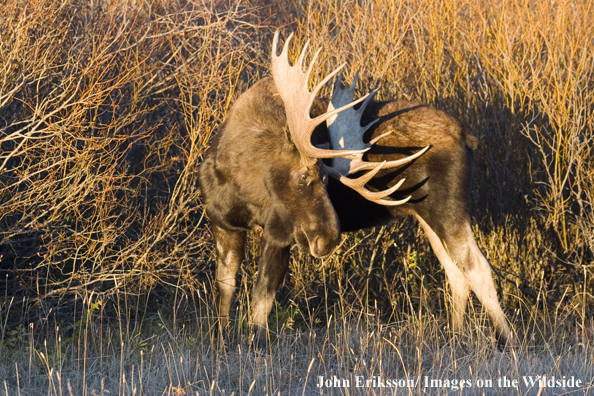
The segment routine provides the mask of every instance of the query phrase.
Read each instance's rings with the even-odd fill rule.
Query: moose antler
[[[369,200],[382,205],[400,205],[408,201],[410,197],[398,201],[382,199],[399,189],[404,179],[387,190],[376,192],[368,191],[365,186],[380,170],[401,166],[417,158],[427,151],[429,146],[411,156],[399,160],[379,162],[363,162],[363,155],[373,144],[386,135],[382,135],[367,143],[362,142],[363,133],[378,120],[363,127],[360,126],[361,117],[367,105],[377,91],[377,89],[353,102],[356,79],[350,88],[342,88],[342,72],[338,77],[331,102],[327,112],[312,119],[309,114],[312,105],[320,89],[346,65],[342,64],[326,77],[310,92],[308,88],[308,82],[315,62],[321,50],[317,50],[306,72],[302,70],[305,56],[309,41],[305,45],[295,65],[291,66],[288,59],[288,46],[294,34],[289,35],[279,56],[278,52],[279,30],[274,35],[271,59],[271,67],[273,79],[280,96],[284,103],[288,126],[292,139],[304,162],[312,162],[319,158],[334,158],[334,165],[331,167],[324,165],[330,174]],[[325,149],[313,146],[311,142],[311,136],[316,127],[326,120],[331,137],[331,149]],[[346,176],[364,170],[370,171],[357,179],[351,179]],[[352,107],[363,101],[363,103],[357,111]],[[342,149],[337,149],[339,145]]]
[[[343,149],[359,151],[355,155],[348,158],[334,158],[332,167],[328,167],[329,173],[338,178],[344,184],[352,188],[369,200],[383,205],[394,206],[404,204],[411,198],[410,196],[402,200],[389,200],[383,199],[398,189],[405,180],[400,180],[397,184],[386,190],[378,192],[371,192],[365,188],[365,184],[371,180],[381,169],[389,169],[402,166],[421,156],[428,150],[429,146],[410,156],[398,160],[378,162],[371,162],[363,161],[363,153],[382,138],[391,133],[391,131],[374,138],[368,143],[363,143],[363,134],[380,119],[375,120],[362,127],[361,118],[366,107],[378,90],[378,88],[369,94],[358,109],[350,108],[328,119],[327,124],[330,137],[331,147],[335,148],[339,146]],[[328,107],[329,112],[338,107],[343,108],[344,104],[352,102],[358,75],[357,71],[350,87],[344,87],[342,83],[342,71],[337,78],[332,97]],[[351,179],[345,176],[365,170],[371,170],[359,178]]]
[[[317,126],[331,117],[346,109],[351,107],[364,100],[367,95],[357,100],[318,116],[313,119],[309,117],[310,109],[320,89],[343,68],[345,64],[340,66],[330,74],[309,93],[308,82],[312,69],[321,49],[316,52],[305,74],[302,70],[303,62],[309,41],[305,45],[295,66],[290,66],[288,59],[288,49],[293,33],[288,37],[279,57],[278,52],[279,30],[277,30],[274,37],[272,51],[272,74],[275,84],[284,103],[290,133],[294,143],[304,159],[345,157],[355,159],[366,150],[333,150],[323,149],[313,146],[311,142],[311,135]]]

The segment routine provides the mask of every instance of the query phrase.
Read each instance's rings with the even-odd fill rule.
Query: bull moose
[[[514,343],[514,337],[499,303],[489,263],[478,247],[472,233],[469,212],[469,185],[471,170],[471,151],[476,145],[476,138],[466,133],[455,119],[445,113],[418,102],[394,101],[373,101],[374,91],[354,101],[355,80],[350,87],[343,87],[342,73],[338,76],[331,100],[327,103],[317,97],[319,90],[345,66],[341,65],[310,91],[307,84],[320,49],[316,52],[305,74],[302,67],[308,44],[293,67],[288,60],[289,35],[280,56],[278,52],[279,31],[273,39],[271,69],[272,77],[263,78],[239,97],[215,136],[200,168],[200,183],[216,246],[216,284],[218,291],[217,307],[220,326],[226,329],[234,296],[237,273],[244,257],[247,230],[259,230],[261,237],[257,278],[253,287],[249,322],[259,344],[265,343],[268,316],[278,288],[288,270],[291,246],[296,243],[318,258],[329,256],[338,244],[340,233],[392,223],[397,215],[413,215],[418,219],[446,273],[453,296],[453,329],[457,331],[462,328],[467,303],[471,289],[486,309],[500,345]]]

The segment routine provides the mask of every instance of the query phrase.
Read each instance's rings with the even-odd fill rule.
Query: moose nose
[[[335,241],[331,241],[330,239],[322,237],[323,236],[317,236],[310,245],[310,250],[312,255],[317,258],[324,258],[330,255],[336,245]]]

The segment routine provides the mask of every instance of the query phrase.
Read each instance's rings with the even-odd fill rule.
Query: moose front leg
[[[229,319],[230,311],[234,296],[236,285],[236,276],[244,257],[245,249],[246,232],[242,231],[229,231],[215,225],[212,228],[216,246],[217,255],[216,284],[218,293],[217,300],[217,313],[220,327],[224,332],[229,323]]]
[[[261,241],[260,256],[257,279],[254,285],[252,294],[251,315],[250,324],[255,337],[254,342],[257,347],[265,347],[267,338],[268,318],[276,293],[288,269],[290,254],[290,246],[279,247],[269,244],[266,240],[266,236],[263,236]]]

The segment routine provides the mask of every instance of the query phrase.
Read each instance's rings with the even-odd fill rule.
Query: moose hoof
[[[268,332],[266,328],[259,326],[253,326],[251,340],[254,351],[262,352],[266,351],[269,339],[268,338]]]
[[[497,346],[499,350],[503,352],[506,351],[510,351],[518,347],[518,342],[514,336],[509,336],[499,335],[495,338],[497,338]]]

